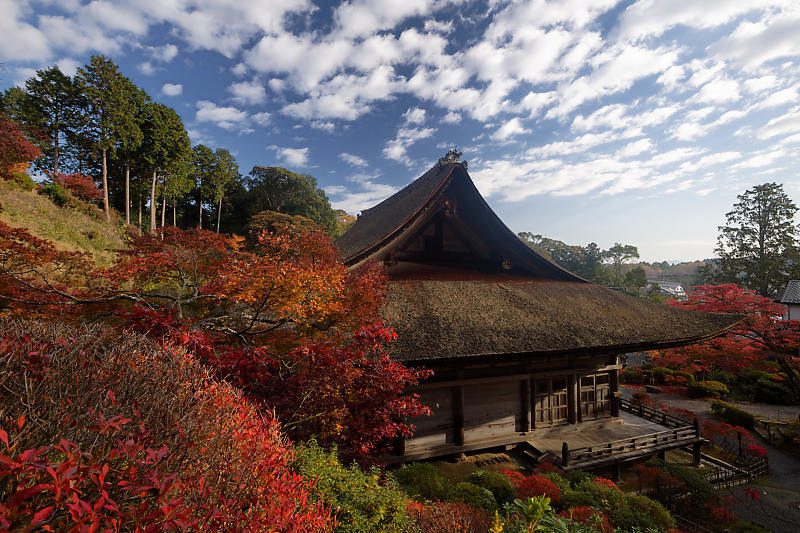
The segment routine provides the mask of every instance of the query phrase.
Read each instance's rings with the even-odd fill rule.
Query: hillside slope
[[[80,200],[70,199],[74,207],[56,205],[48,196],[39,194],[34,190],[26,190],[12,181],[0,180],[0,221],[12,226],[25,228],[35,236],[52,241],[58,250],[83,251],[90,253],[97,264],[101,266],[107,266],[111,264],[114,255],[112,250],[121,248],[125,241],[124,231],[119,223],[108,224],[101,217],[102,211]]]

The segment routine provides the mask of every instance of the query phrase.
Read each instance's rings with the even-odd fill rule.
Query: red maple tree
[[[14,172],[23,172],[28,163],[41,155],[41,151],[28,140],[17,124],[4,115],[0,114],[0,179],[12,179]]]
[[[91,201],[96,201],[103,198],[103,194],[102,190],[98,188],[93,179],[89,176],[81,173],[65,174],[58,172],[47,172],[47,175],[56,183],[67,189],[80,198]]]
[[[800,347],[800,321],[782,320],[783,306],[752,291],[740,288],[734,284],[699,286],[689,292],[686,301],[669,300],[668,305],[700,311],[723,313],[737,313],[742,315],[742,321],[724,335],[694,345],[662,351],[653,358],[656,365],[698,372],[719,369],[739,374],[748,369],[770,368],[776,362],[786,375],[795,391],[800,391],[800,380],[798,376],[798,351]]]

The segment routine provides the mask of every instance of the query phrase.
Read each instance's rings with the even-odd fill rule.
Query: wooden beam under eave
[[[453,394],[453,399],[452,403],[453,407],[453,418],[454,442],[456,446],[463,446],[465,438],[464,402],[464,387],[461,385],[457,385],[452,388]]]

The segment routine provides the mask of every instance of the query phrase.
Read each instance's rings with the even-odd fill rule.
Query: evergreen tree
[[[135,103],[128,98],[129,94],[127,80],[120,72],[116,64],[104,56],[92,56],[89,64],[79,68],[76,82],[87,99],[88,107],[86,133],[96,150],[100,151],[102,159],[102,178],[106,219],[110,222],[110,214],[107,158],[110,151],[124,138],[131,136],[131,129],[136,127],[134,118],[135,114]]]
[[[732,282],[756,291],[763,297],[773,297],[789,278],[792,265],[797,265],[798,249],[797,236],[798,226],[793,219],[798,209],[785,192],[781,184],[767,183],[755,186],[738,196],[738,201],[726,215],[726,224],[720,227],[716,251],[719,257],[710,277],[719,282]]]

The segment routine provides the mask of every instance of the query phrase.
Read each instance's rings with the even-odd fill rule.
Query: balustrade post
[[[562,446],[562,465],[561,463],[562,468],[567,468],[569,465],[569,450],[568,443],[563,441]]]

